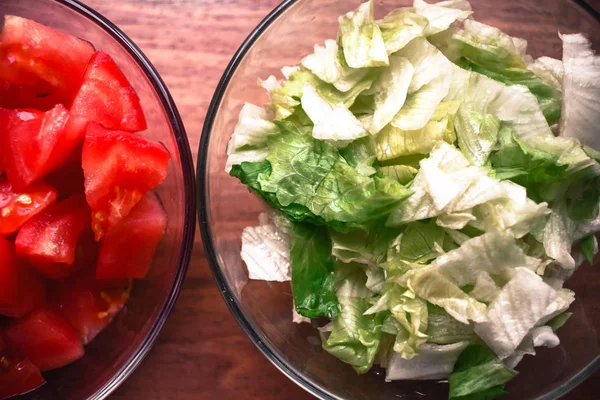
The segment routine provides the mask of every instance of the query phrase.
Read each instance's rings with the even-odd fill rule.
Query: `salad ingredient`
[[[541,56],[536,61],[528,54],[526,41],[474,20],[470,4],[464,0],[449,0],[434,4],[415,0],[412,8],[397,9],[375,22],[371,0],[341,17],[337,39],[318,46],[296,66],[282,69],[283,79],[272,76],[260,83],[270,94],[270,102],[262,107],[245,104],[230,142],[226,170],[275,209],[256,226],[244,229],[241,251],[252,279],[291,280],[295,312],[306,318],[326,318],[331,321],[320,328],[323,349],[365,374],[375,363],[387,369],[386,379],[449,379],[450,399],[485,399],[503,395],[505,383],[517,375],[514,369],[525,355],[535,355],[535,347],[556,347],[561,341],[554,331],[566,323],[575,294],[562,286],[587,258],[591,263],[599,249],[595,233],[600,231],[600,152],[594,149],[599,115],[597,104],[597,59],[585,35],[563,35],[563,61]]]
[[[74,275],[56,288],[53,297],[52,303],[60,314],[79,335],[84,345],[89,343],[108,325],[124,306],[128,298],[132,283],[128,280],[120,281],[100,281],[96,280],[94,271],[88,269]]]
[[[65,165],[83,138],[83,132],[76,129],[68,123],[71,119],[69,112],[63,105],[59,104],[52,109],[46,112],[30,109],[18,109],[14,110],[0,109],[0,124],[4,119],[5,123],[4,132],[2,136],[2,164],[10,182],[16,190],[23,190],[29,185]]]
[[[170,156],[166,150],[159,144],[148,140],[138,135],[122,131],[110,131],[95,123],[90,123],[87,129],[82,151],[82,163],[85,179],[85,192],[87,201],[92,211],[92,225],[97,241],[118,224],[133,208],[143,197],[147,192],[163,182],[167,173],[167,168]]]
[[[0,237],[0,258],[2,262],[0,265],[0,314],[12,317],[21,317],[34,309],[44,303],[46,296],[46,289],[45,284],[36,273],[27,266],[17,260],[14,244],[5,239]]]
[[[54,188],[42,182],[40,182],[30,185],[25,191],[14,191],[11,183],[5,177],[0,177],[0,235],[8,235],[13,233],[19,229],[25,222],[39,213],[54,202],[57,197],[57,193]]]
[[[39,370],[31,361],[3,353],[7,350],[3,348],[0,358],[3,363],[0,372],[0,398],[7,398],[26,393],[35,389],[45,383],[45,382]]]
[[[163,235],[167,224],[167,218],[160,202],[154,193],[147,193],[137,204],[126,217],[122,219],[108,231],[100,245],[96,270],[96,279],[107,280],[137,278],[144,278],[148,271],[157,246]]]
[[[90,121],[102,124],[107,129],[128,131],[133,132],[146,130],[147,126],[138,95],[125,76],[111,57],[102,51],[98,51],[92,57],[85,72],[81,86],[75,96],[70,110],[75,119],[75,124],[85,126],[86,122]]]
[[[28,19],[10,15],[6,15],[0,37],[0,79],[5,80],[15,85],[21,86],[34,93],[36,98],[52,98],[53,102],[45,102],[45,104],[70,104],[85,69],[94,51],[91,44],[67,34],[55,30]],[[16,107],[37,107],[40,103],[25,103],[12,105]]]
[[[138,95],[112,58],[84,41],[23,18],[6,15],[0,33],[0,320],[0,399],[30,392],[45,382],[40,373],[67,365],[83,356],[85,348],[115,317],[124,307],[132,287],[132,278],[144,278],[167,225],[166,215],[156,194],[149,192],[165,180],[170,156],[162,145],[145,139],[135,132],[146,129],[147,125]],[[251,141],[253,132],[246,131]]]
[[[78,336],[68,323],[55,312],[48,308],[40,308],[24,317],[9,324],[5,330],[7,345],[16,352],[25,356],[43,372],[64,366],[82,357],[84,353],[83,346]]]
[[[17,254],[26,260],[36,268],[39,273],[49,278],[57,280],[64,280],[73,270],[77,245],[83,230],[90,225],[90,210],[81,194],[56,203],[52,205],[25,223],[19,231],[15,241]]]

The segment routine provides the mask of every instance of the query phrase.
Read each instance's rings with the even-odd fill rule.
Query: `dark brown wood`
[[[205,258],[198,232],[191,265],[179,299],[155,346],[142,364],[113,395],[114,399],[176,400],[199,399],[305,399],[311,397],[287,378],[265,359],[246,336],[227,309],[217,288]],[[141,48],[157,68],[168,86],[179,108],[187,130],[192,151],[196,154],[205,114],[217,83],[226,65],[245,37],[278,2],[277,0],[84,0],[87,4],[96,9],[126,32]],[[597,374],[564,398],[571,400],[597,399],[600,392],[600,374]]]

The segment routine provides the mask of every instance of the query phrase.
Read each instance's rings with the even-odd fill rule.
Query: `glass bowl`
[[[107,396],[131,374],[151,348],[167,318],[178,296],[189,262],[194,239],[196,217],[195,208],[195,186],[193,160],[182,121],[168,90],[155,69],[138,47],[113,24],[90,8],[73,0],[1,0],[0,5],[0,22],[6,14],[22,16],[91,42],[97,49],[105,51],[113,57],[139,94],[149,127],[142,135],[153,140],[161,142],[170,153],[171,159],[166,180],[156,190],[168,217],[167,229],[155,255],[150,271],[145,279],[135,281],[131,295],[123,310],[107,328],[87,347],[85,357],[70,365],[44,374],[48,383],[22,398],[27,399],[59,399],[64,400],[101,399]]]
[[[263,204],[240,183],[225,172],[226,146],[244,102],[263,104],[269,102],[266,92],[257,85],[257,79],[279,74],[280,67],[296,64],[306,55],[313,51],[313,45],[336,36],[338,16],[357,7],[361,0],[285,0],[264,19],[247,38],[228,65],[218,86],[207,115],[201,140],[197,165],[199,222],[204,244],[217,283],[229,308],[243,329],[267,358],[286,375],[309,392],[322,399],[447,399],[447,383],[430,381],[399,381],[386,384],[383,371],[375,368],[366,375],[358,376],[353,369],[322,350],[318,332],[312,325],[292,323],[292,293],[289,283],[273,283],[248,280],[246,270],[240,259],[241,233],[244,227],[257,224],[258,214],[264,210]],[[521,374],[508,385],[509,399],[554,399],[570,390],[600,367],[600,266],[585,265],[566,285],[576,291],[577,299],[573,305],[574,316],[560,331],[561,345],[553,349],[540,348],[536,357],[527,356],[517,368]],[[504,0],[500,1],[470,0],[477,20],[500,28],[508,33],[529,40],[529,53],[535,57],[545,55],[561,59],[561,42],[557,33],[583,32],[588,35],[596,49],[600,51],[600,21],[593,9],[580,2],[568,0]],[[378,18],[394,8],[411,5],[411,0],[382,0],[376,2],[376,13]]]

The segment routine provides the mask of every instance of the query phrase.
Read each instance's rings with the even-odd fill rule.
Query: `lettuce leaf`
[[[564,95],[562,107],[564,115],[561,120],[560,131],[561,136],[577,138],[587,145],[597,149],[600,148],[600,140],[597,131],[600,121],[600,57],[596,56],[592,50],[590,41],[583,34],[573,34],[569,35],[560,35],[563,42],[563,56],[564,70],[563,87]]]
[[[373,18],[373,1],[369,0],[358,7],[354,12],[350,12],[345,15],[340,17],[339,22],[340,27],[339,34],[339,39],[342,44],[343,54],[348,65],[352,68],[359,68],[389,66],[389,61],[382,33],[379,27],[375,22]]]
[[[475,337],[474,331],[472,326],[459,322],[447,313],[443,308],[428,303],[428,326],[426,332],[428,338],[427,342],[440,345],[444,345],[465,342],[471,342]]]
[[[504,384],[518,374],[517,372],[504,366],[502,363],[497,360],[492,350],[484,344],[480,343],[473,343],[468,346],[459,356],[454,367],[454,370],[450,376],[449,381],[450,388],[449,399],[456,399],[483,400],[500,396],[504,393]]]
[[[340,360],[349,364],[359,373],[365,373],[370,370],[377,354],[383,333],[382,326],[385,313],[379,313],[372,315],[363,315],[369,306],[366,299],[358,297],[340,297],[340,314],[332,319],[332,332],[321,332],[324,351],[325,350]]]
[[[282,282],[291,280],[290,265],[290,247],[289,236],[280,230],[276,225],[271,222],[266,214],[259,215],[260,226],[243,228],[242,237],[241,259],[245,262],[248,269],[250,279]]]
[[[404,198],[410,195],[410,191],[395,181],[379,177],[366,177],[360,174],[348,164],[335,147],[325,142],[316,140],[306,132],[306,128],[300,128],[288,123],[277,122],[281,133],[268,138],[269,153],[267,160],[272,164],[272,172],[261,174],[258,179],[262,191],[275,193],[278,202],[285,207],[295,203],[306,207],[314,214],[320,216],[327,222],[336,221],[362,226],[368,221],[380,218],[388,214],[394,206]]]
[[[470,4],[465,0],[449,0],[440,2],[433,4],[429,4],[422,0],[414,0],[413,6],[418,14],[426,18],[429,22],[429,24],[425,31],[426,36],[435,34],[448,29],[451,25],[457,21],[463,21],[469,17],[472,13]]]
[[[424,344],[421,348],[419,356],[407,360],[397,353],[393,354],[389,362],[386,372],[386,381],[397,380],[435,380],[447,378],[452,371],[455,363],[461,352],[468,346],[468,342],[460,342],[446,345]]]
[[[416,13],[409,9],[404,9],[400,8],[391,12],[377,23],[381,31],[387,53],[391,55],[403,48],[410,42],[417,37],[422,36],[429,23],[428,19]]]
[[[291,248],[290,257],[292,269],[292,288],[296,310],[300,315],[311,318],[323,316],[331,318],[339,313],[339,304],[335,293],[334,266],[335,261],[331,251],[331,241],[325,228],[302,224],[294,224],[292,233],[290,237],[290,244]]]

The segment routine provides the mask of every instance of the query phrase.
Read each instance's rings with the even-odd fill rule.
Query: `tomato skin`
[[[49,173],[58,169],[68,162],[72,154],[83,139],[84,131],[81,126],[71,122],[70,113],[60,104],[46,112],[29,109],[18,109],[14,110],[0,109],[0,114],[6,122],[6,126],[2,139],[2,164],[10,181],[16,190],[21,190]]]
[[[0,399],[5,399],[32,391],[45,383],[40,371],[32,362],[25,358],[15,356],[6,354],[0,355]]]
[[[158,199],[154,193],[148,193],[125,218],[108,232],[101,243],[98,258],[96,273],[97,279],[118,279],[143,278],[147,273],[151,264],[156,248],[164,233],[167,221],[166,215]]]
[[[65,366],[82,357],[84,353],[83,346],[77,334],[65,320],[55,311],[47,307],[38,309],[23,317],[8,324],[5,329],[5,336],[8,346],[18,354],[21,354],[27,358],[43,372]]]
[[[85,72],[82,84],[73,101],[71,108],[72,114],[86,121],[101,123],[107,129],[119,130],[135,132],[145,130],[147,125],[138,95],[125,76],[111,57],[102,51],[98,51],[92,57]]]
[[[17,235],[15,243],[17,254],[29,262],[44,276],[57,280],[63,280],[72,272],[76,254],[76,250],[80,235],[90,223],[90,211],[82,194],[54,204],[34,217],[24,224]]]
[[[56,102],[69,105],[79,85],[88,62],[94,51],[92,44],[27,19],[15,16],[7,15],[4,19],[4,26],[0,35],[0,78],[9,82],[14,85],[22,85],[32,87],[46,86],[46,92],[50,89],[49,95],[55,96]],[[27,106],[34,107],[35,103]]]
[[[5,239],[0,237],[0,282],[0,315],[12,317],[20,317],[43,304],[46,299],[46,287],[44,281],[28,266],[16,259],[15,248],[14,244]]]
[[[85,190],[86,198],[92,210],[92,227],[98,240],[124,217],[125,217],[147,192],[163,182],[166,176],[169,159],[169,154],[160,144],[149,141],[138,135],[121,131],[110,131],[97,124],[90,123],[87,128],[82,154],[82,163],[85,179]]]
[[[5,236],[15,232],[28,220],[56,201],[57,195],[56,189],[42,182],[34,183],[22,191],[14,191],[9,181],[4,177],[0,176],[0,234]]]
[[[53,296],[53,303],[60,314],[78,333],[84,344],[90,343],[113,319],[123,307],[129,295],[131,287],[131,281],[127,280],[121,281],[110,281],[104,282],[96,280],[94,269],[89,268],[72,276],[66,281],[56,287]]]

